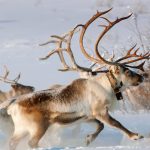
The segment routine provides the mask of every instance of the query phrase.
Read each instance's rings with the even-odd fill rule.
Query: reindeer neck
[[[6,96],[5,92],[1,91],[0,92],[0,103],[4,101],[5,99],[6,101]]]
[[[91,78],[91,80],[94,80],[96,82],[102,87],[106,90],[110,92],[112,92],[112,89],[109,81],[106,75],[107,74],[101,74],[103,75],[96,76]]]
[[[9,99],[18,95],[16,93],[15,90],[11,89],[11,90],[7,92],[7,99]]]
[[[12,97],[12,90],[5,92],[4,91],[0,91],[0,102],[2,102]]]
[[[123,97],[121,91],[121,87],[123,86],[122,81],[118,81],[117,79],[111,71],[106,74],[106,75],[114,92],[116,96],[117,100],[119,100],[123,99]]]

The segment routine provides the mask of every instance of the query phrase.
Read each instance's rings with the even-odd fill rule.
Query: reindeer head
[[[17,96],[29,93],[33,92],[35,89],[35,88],[31,86],[27,86],[22,84],[17,83],[15,84],[11,84],[11,86],[15,96]]]
[[[9,74],[9,72],[6,66],[5,67],[5,75],[4,76],[0,76],[0,80],[6,83],[11,84],[12,90],[10,91],[12,95],[12,97],[17,96],[24,94],[30,93],[34,91],[36,89],[34,87],[30,86],[28,86],[18,83],[18,81],[20,78],[20,74],[13,80],[11,80],[7,78]]]
[[[109,70],[119,82],[123,82],[122,83],[125,87],[132,86],[136,86],[143,82],[144,78],[143,76],[133,71],[126,67],[122,66],[114,66],[110,67],[110,70]]]

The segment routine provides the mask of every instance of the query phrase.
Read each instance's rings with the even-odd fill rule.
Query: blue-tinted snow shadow
[[[12,19],[8,20],[7,19],[5,20],[0,20],[0,24],[6,24],[19,22],[16,20],[12,20],[14,19],[10,20]]]

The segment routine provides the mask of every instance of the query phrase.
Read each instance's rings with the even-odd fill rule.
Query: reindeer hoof
[[[135,134],[131,136],[130,139],[132,140],[136,140],[144,138],[144,136],[137,134]]]
[[[87,135],[86,140],[86,146],[88,146],[94,139],[92,133],[91,135]]]

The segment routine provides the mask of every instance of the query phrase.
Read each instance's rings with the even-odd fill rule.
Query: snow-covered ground
[[[48,87],[53,84],[67,84],[79,76],[75,73],[70,72],[68,73],[62,73],[57,71],[61,66],[59,59],[55,57],[55,56],[46,61],[39,61],[38,58],[44,56],[53,48],[51,45],[40,47],[39,44],[47,41],[50,35],[57,34],[59,35],[69,30],[79,23],[84,23],[98,10],[105,10],[111,7],[115,9],[110,13],[109,18],[114,19],[118,16],[128,15],[131,11],[137,14],[138,18],[138,26],[142,35],[142,40],[149,50],[150,41],[149,43],[150,31],[150,8],[149,10],[150,1],[148,0],[103,0],[25,0],[0,0],[0,69],[0,74],[3,74],[3,65],[7,65],[11,73],[9,78],[14,78],[20,71],[22,75],[20,82],[30,85],[35,86],[37,90],[49,88]],[[53,147],[52,149],[59,149],[54,147],[67,147],[64,149],[84,149],[88,150],[91,149],[110,150],[115,149],[120,150],[136,149],[141,150],[146,149],[150,149],[150,141],[149,137],[150,129],[150,114],[144,111],[137,114],[135,113],[124,113],[121,111],[113,113],[112,115],[127,127],[136,132],[139,132],[147,137],[147,138],[137,141],[130,141],[119,132],[117,130],[107,127],[102,132],[99,136],[89,147],[85,147],[85,135],[95,129],[87,124],[82,124],[81,128],[72,127],[66,128],[53,129],[49,129],[45,136],[41,142],[41,146],[45,148],[44,150],[48,149],[48,147]],[[134,16],[116,26],[105,38],[102,42],[101,45],[107,49],[119,50],[118,54],[124,51],[124,48],[128,48],[136,42],[141,47],[141,42],[139,38],[137,30],[135,27],[135,23]],[[13,125],[6,120],[0,119],[0,149],[6,149],[7,142],[12,132]],[[99,22],[95,26],[88,31],[85,42],[87,47],[92,47],[100,30],[98,26]],[[85,66],[89,64],[80,54],[78,40],[76,35],[72,44],[72,48],[79,63],[85,65]],[[0,90],[8,90],[10,86],[0,83]],[[24,143],[19,146],[19,150],[27,149]]]

